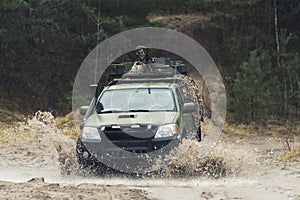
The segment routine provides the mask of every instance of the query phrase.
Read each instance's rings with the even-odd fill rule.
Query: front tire
[[[201,130],[201,126],[198,126],[196,133],[196,138],[199,143],[202,139]]]

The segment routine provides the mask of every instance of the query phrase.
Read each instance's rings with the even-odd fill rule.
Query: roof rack
[[[146,83],[155,82],[172,83],[178,83],[178,82],[183,80],[178,77],[180,76],[164,77],[152,76],[154,77],[137,76],[139,77],[131,78],[123,78],[123,77],[119,79],[115,79],[106,85],[108,86],[120,84],[137,83]]]
[[[155,78],[165,78],[172,77],[176,76],[176,73],[173,71],[163,71],[165,72],[158,71],[154,71],[156,72],[152,72],[136,73],[126,73],[122,75],[123,80],[124,79],[126,78],[133,79],[138,79]]]

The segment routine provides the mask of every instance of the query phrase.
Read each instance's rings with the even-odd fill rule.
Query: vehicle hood
[[[86,126],[96,127],[106,125],[112,125],[133,124],[147,124],[160,125],[174,123],[178,123],[179,119],[179,114],[176,112],[134,112],[130,113],[115,113],[95,114],[91,115],[86,122],[85,125]]]

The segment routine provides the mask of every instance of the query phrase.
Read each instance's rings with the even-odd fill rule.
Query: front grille
[[[101,149],[101,153],[108,154],[115,152],[120,153],[122,149],[129,152],[142,153],[151,152],[160,149],[169,144],[172,139],[160,140],[154,140],[155,135],[158,129],[158,125],[138,124],[134,124],[132,125],[116,125],[102,126],[98,128],[101,138],[101,145],[99,146]]]
[[[103,133],[105,137],[101,137],[104,139],[107,139],[113,142],[113,141],[118,140],[118,141],[122,140],[139,141],[144,140],[153,139],[157,131],[158,127],[153,125],[142,125],[138,124],[140,125],[123,125],[117,126],[117,128],[113,126],[108,126],[102,127],[100,128],[101,132],[102,135]]]

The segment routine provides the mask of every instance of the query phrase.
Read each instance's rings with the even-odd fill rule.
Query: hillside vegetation
[[[299,119],[300,86],[299,31],[299,25],[300,7],[299,2],[292,0],[283,1],[271,0],[220,1],[216,0],[142,0],[136,1],[126,0],[4,0],[0,4],[0,88],[1,98],[0,105],[1,109],[12,111],[17,110],[22,113],[31,113],[39,109],[50,111],[56,115],[61,115],[71,111],[71,97],[72,85],[78,69],[85,56],[99,43],[105,39],[115,34],[132,28],[154,26],[168,27],[185,33],[197,40],[210,54],[221,71],[226,87],[228,103],[228,119],[232,121],[245,122],[264,122],[269,119],[284,119],[295,120]],[[135,59],[129,56],[123,59]]]

